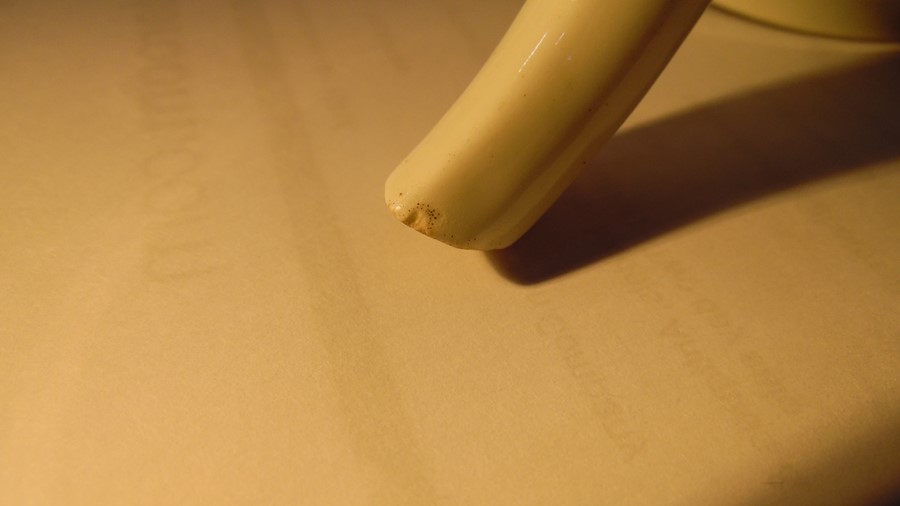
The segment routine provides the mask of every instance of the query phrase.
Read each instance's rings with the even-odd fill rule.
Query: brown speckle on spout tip
[[[442,214],[425,203],[417,202],[414,206],[406,205],[396,201],[388,203],[388,206],[391,212],[398,220],[417,231],[428,236],[433,236],[435,229],[435,225]]]

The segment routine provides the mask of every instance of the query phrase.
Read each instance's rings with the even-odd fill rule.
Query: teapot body
[[[784,28],[807,33],[852,39],[893,41],[900,40],[900,1],[895,0],[715,0],[714,5],[733,13],[765,23]]]

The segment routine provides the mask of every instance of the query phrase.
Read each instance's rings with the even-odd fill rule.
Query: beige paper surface
[[[394,223],[382,206],[382,180],[463,89],[519,7],[518,1],[215,1],[39,2],[4,0],[0,13],[0,505],[203,504],[613,504],[681,505],[866,504],[885,499],[900,486],[900,55],[894,47],[834,41],[780,32],[710,11],[620,134],[530,234],[508,251],[487,254],[451,249]]]

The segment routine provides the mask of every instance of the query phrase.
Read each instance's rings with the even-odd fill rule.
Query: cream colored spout
[[[399,220],[422,233],[456,247],[487,250],[507,247],[523,235],[557,198],[596,148],[608,141],[647,91],[707,6],[708,0],[528,0],[491,56],[461,96],[427,136],[390,175],[385,186],[385,198],[390,212]]]

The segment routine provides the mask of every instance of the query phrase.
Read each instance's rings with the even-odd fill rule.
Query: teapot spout
[[[387,205],[396,218],[424,234],[459,248],[489,250],[507,247],[527,231],[571,183],[586,160],[614,134],[653,83],[710,2],[707,0],[527,0],[500,43],[464,92],[427,135],[389,176],[384,187]]]

